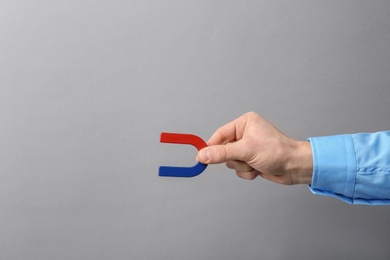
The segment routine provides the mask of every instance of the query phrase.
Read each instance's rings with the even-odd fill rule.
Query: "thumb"
[[[202,163],[207,164],[216,164],[225,162],[233,160],[240,160],[241,157],[242,159],[242,154],[239,153],[240,149],[237,149],[237,143],[229,143],[225,145],[217,145],[206,147],[199,151],[198,153],[197,160]]]

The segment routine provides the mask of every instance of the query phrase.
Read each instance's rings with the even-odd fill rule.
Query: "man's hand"
[[[313,168],[312,155],[310,143],[305,141],[299,141],[289,138],[256,113],[250,112],[219,128],[212,136],[207,143],[209,145],[198,153],[197,160],[203,163],[208,164],[226,163],[227,167],[235,170],[237,175],[242,178],[252,180],[259,176],[274,182],[287,185],[298,184],[310,184]]]

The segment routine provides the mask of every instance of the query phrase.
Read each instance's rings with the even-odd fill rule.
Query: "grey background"
[[[206,139],[220,126],[248,111],[258,112],[291,137],[303,140],[310,136],[385,130],[390,128],[390,1],[161,1],[16,0],[12,1],[1,0],[0,8],[0,259],[316,259],[390,259],[390,207],[351,206],[335,199],[312,195],[307,186],[280,186],[261,179],[244,181],[222,165],[209,166],[203,174],[191,179],[157,177],[159,165],[193,165],[197,151],[191,146],[159,144],[160,131],[194,133]]]

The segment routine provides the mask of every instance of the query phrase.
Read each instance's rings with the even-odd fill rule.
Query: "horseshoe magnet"
[[[198,151],[202,149],[207,146],[206,142],[199,137],[195,135],[191,134],[173,133],[162,132],[160,138],[160,143],[164,143],[183,144],[192,145],[198,149]],[[160,166],[159,171],[159,176],[166,177],[193,177],[198,175],[202,173],[206,169],[207,165],[199,162],[191,167],[182,167],[164,166]]]

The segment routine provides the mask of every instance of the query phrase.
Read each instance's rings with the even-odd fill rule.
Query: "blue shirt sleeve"
[[[315,194],[330,196],[340,199],[351,204],[390,205],[390,131],[383,132],[352,134],[308,138],[311,144],[313,155],[313,172],[312,183],[310,186],[311,191]]]

